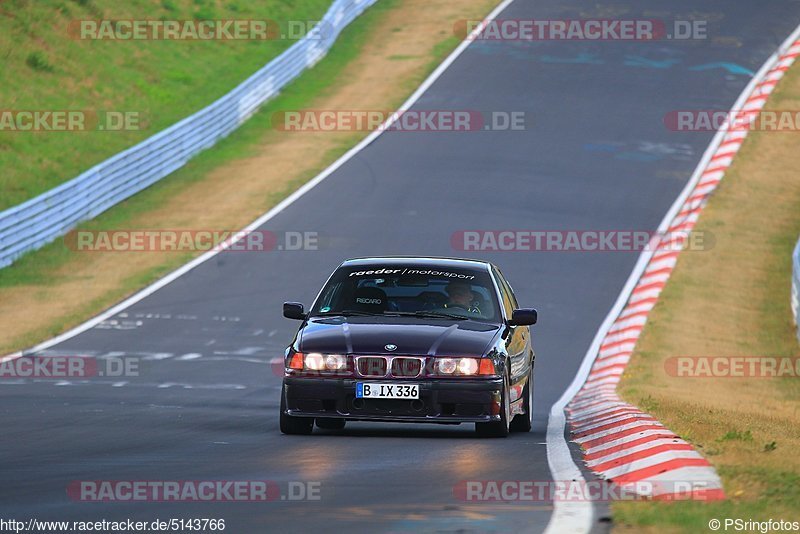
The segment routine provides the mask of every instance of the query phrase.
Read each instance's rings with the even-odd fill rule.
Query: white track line
[[[92,328],[96,325],[146,298],[237,242],[231,241],[214,250],[204,253],[116,305],[70,330],[24,351],[20,351],[0,357],[0,362],[17,358],[26,353],[41,351],[74,337]],[[379,128],[375,130],[323,171],[266,213],[243,229],[242,233],[254,231],[280,213],[338,169],[376,139],[392,124],[398,119],[397,114],[393,114]],[[470,34],[429,76],[401,106],[398,111],[406,111],[413,105],[464,51],[486,25],[481,23]],[[493,19],[514,0],[503,0],[484,20]]]
[[[554,480],[569,480],[584,481],[582,474],[572,461],[565,437],[565,416],[564,409],[578,392],[587,379],[600,348],[610,328],[625,306],[634,288],[643,274],[654,252],[646,249],[640,255],[632,272],[614,304],[596,334],[573,381],[561,397],[552,407],[547,431],[548,457]],[[587,531],[591,526],[591,503],[581,503],[575,502],[556,505],[545,533]],[[714,136],[689,180],[660,223],[657,232],[665,233],[700,180],[711,159],[727,132],[720,130]],[[766,61],[740,94],[731,109],[735,111],[742,108],[743,104],[780,56],[800,35],[799,25],[773,54]],[[664,262],[670,266],[677,260],[673,258]]]
[[[652,251],[644,251],[640,256],[622,291],[600,327],[572,382],[551,409],[547,429],[547,457],[554,480],[572,480],[583,483],[584,479],[578,466],[574,463],[565,438],[565,408],[585,382],[601,344],[612,324],[621,311],[652,255]],[[35,352],[46,349],[85,332],[96,325],[146,298],[224,250],[220,248],[203,254],[123,301],[73,329],[39,344],[24,352]],[[245,228],[244,231],[253,231],[273,218],[329,176],[377,138],[395,119],[396,114],[381,127],[370,134],[322,172]],[[586,532],[591,529],[593,517],[593,506],[591,502],[570,502],[554,501],[554,509],[545,532]],[[660,224],[659,231],[664,233],[700,177],[701,171],[707,164],[722,138],[722,132],[718,132],[705,152],[693,175]],[[400,111],[408,110],[464,51],[484,26],[480,24],[445,60],[400,107]],[[775,60],[771,57],[743,91],[733,108],[735,110],[764,74],[768,65]],[[485,19],[493,19],[514,1],[504,0]],[[23,350],[0,358],[0,362],[23,356]],[[800,33],[799,26],[792,35]],[[790,36],[786,41],[796,40]]]
[[[547,451],[548,461],[554,480],[583,480],[580,470],[573,461],[564,438],[564,408],[582,383],[576,376],[569,396],[565,393],[551,412],[547,434]],[[62,334],[35,346],[24,352],[35,352],[46,349],[78,335],[144,299],[220,253],[223,249],[207,252],[162,278],[118,304],[76,327]],[[395,114],[382,127],[370,134],[321,173],[245,228],[244,232],[255,230],[277,215],[329,176],[377,138],[396,119]],[[553,531],[553,525],[559,525],[559,531],[586,532],[591,528],[593,509],[591,502],[578,503],[576,508],[572,503],[554,502],[554,508],[547,531]],[[401,111],[409,109],[464,51],[484,27],[482,23],[447,57],[400,107]],[[504,0],[483,20],[493,20],[514,1]],[[0,358],[0,362],[22,356],[23,350]],[[588,374],[591,363],[584,360],[585,374]],[[553,413],[557,413],[561,420],[554,423]],[[560,432],[553,430],[553,425],[560,426]]]

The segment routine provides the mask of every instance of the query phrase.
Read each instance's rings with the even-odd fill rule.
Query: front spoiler
[[[504,386],[502,378],[484,379],[468,379],[378,380],[347,378],[284,377],[284,385],[286,414],[298,417],[340,418],[351,420],[385,422],[440,423],[484,422],[499,421],[499,395]],[[419,384],[420,397],[418,401],[386,399],[355,399],[356,382],[387,382]]]

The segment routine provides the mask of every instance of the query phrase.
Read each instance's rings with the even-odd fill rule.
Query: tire
[[[294,435],[308,435],[312,433],[314,421],[314,418],[295,417],[286,414],[286,402],[285,385],[283,385],[281,393],[280,418],[280,430],[283,434]]]
[[[533,378],[533,368],[531,367],[528,374],[528,378],[522,393],[524,400],[523,402],[524,414],[518,414],[511,419],[510,428],[510,432],[530,432],[532,425],[532,405],[531,386]]]
[[[315,418],[317,428],[332,430],[339,430],[344,429],[346,424],[346,420],[342,418]]]
[[[507,374],[504,383],[504,387],[501,393],[501,420],[495,422],[475,423],[475,431],[479,437],[490,438],[504,438],[508,436],[509,432],[509,417],[510,409],[508,392],[509,390],[509,380]]]

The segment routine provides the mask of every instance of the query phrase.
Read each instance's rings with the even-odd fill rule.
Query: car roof
[[[340,267],[350,267],[373,266],[390,264],[391,265],[438,268],[451,268],[464,269],[478,271],[486,271],[493,265],[489,262],[471,259],[442,257],[433,257],[427,256],[423,257],[411,256],[378,256],[374,257],[353,258],[344,261]]]

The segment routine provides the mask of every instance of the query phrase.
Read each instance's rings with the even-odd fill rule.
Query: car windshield
[[[326,285],[311,310],[311,315],[405,315],[429,317],[439,317],[452,320],[479,319],[494,321],[500,318],[499,308],[493,284],[488,272],[442,268],[375,265],[373,266],[343,267],[337,270]]]

